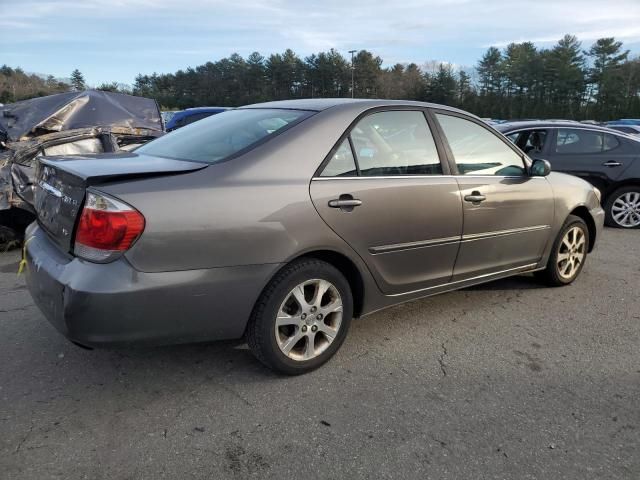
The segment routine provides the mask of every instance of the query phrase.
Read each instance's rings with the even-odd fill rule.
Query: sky
[[[489,46],[505,47],[509,42],[532,41],[541,47],[550,47],[566,33],[577,35],[586,50],[596,38],[615,36],[635,55],[640,55],[640,0],[398,0],[378,3],[374,0],[328,0],[315,2],[300,0],[0,0],[0,63],[32,72],[68,78],[73,68],[81,69],[89,86],[111,81],[132,84],[137,74],[166,73],[220,59],[236,52],[245,57],[254,51],[267,55],[290,48],[303,57],[333,47],[347,57],[352,49],[366,49],[382,57],[386,66],[398,63],[442,61],[465,66],[473,66]]]

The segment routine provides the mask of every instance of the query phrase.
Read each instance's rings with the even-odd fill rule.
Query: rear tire
[[[605,203],[605,222],[607,226],[618,228],[631,229],[635,229],[640,228],[640,186],[630,186],[620,188],[609,195]]]
[[[278,272],[265,289],[256,303],[247,327],[246,337],[249,346],[256,358],[268,367],[278,372],[290,375],[296,375],[308,372],[322,365],[330,359],[340,347],[346,337],[353,314],[353,304],[352,295],[348,282],[339,270],[324,261],[310,258],[304,258],[293,262]]]
[[[537,272],[537,277],[550,286],[562,286],[570,284],[578,277],[585,263],[589,249],[589,232],[588,227],[582,218],[573,215],[569,215],[553,244],[552,251],[547,266],[543,271]]]

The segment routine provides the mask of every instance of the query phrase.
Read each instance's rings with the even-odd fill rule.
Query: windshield
[[[211,163],[217,163],[272,136],[278,131],[301,121],[310,116],[314,112],[280,109],[239,109],[224,112],[204,119],[181,128],[142,146],[136,149],[136,153],[140,153],[175,159]]]

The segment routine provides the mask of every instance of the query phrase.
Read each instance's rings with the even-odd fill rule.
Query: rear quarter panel
[[[310,178],[355,116],[350,112],[336,112],[331,115],[316,115],[243,156],[230,161],[212,165],[200,171],[169,176],[111,183],[96,188],[121,199],[138,209],[146,218],[144,234],[126,254],[126,258],[138,271],[155,272],[263,264],[281,264],[312,251],[327,250],[339,253],[350,259],[360,271],[365,287],[364,310],[379,308],[377,289],[363,260],[325,224],[314,207],[309,194]]]

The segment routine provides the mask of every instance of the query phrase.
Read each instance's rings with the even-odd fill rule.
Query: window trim
[[[454,111],[449,111],[437,108],[429,108],[430,112],[437,125],[438,131],[441,137],[446,150],[451,172],[453,176],[460,177],[471,177],[473,174],[464,175],[459,172],[454,156],[442,127],[438,121],[436,115],[439,114],[451,116],[466,120],[479,126],[495,136],[501,142],[506,145],[521,159],[526,173],[523,175],[513,176],[491,175],[478,175],[476,176],[499,178],[520,178],[527,177],[532,178],[529,172],[530,171],[531,163],[527,155],[511,142],[502,134],[496,130],[490,127],[484,122],[471,116]]]
[[[449,175],[407,175],[385,176],[362,176],[358,177],[352,176],[317,177],[313,177],[311,181],[352,180],[367,180],[390,179],[417,179],[422,178],[426,179],[433,178],[460,178],[461,175]],[[476,178],[509,179],[522,179],[524,176],[502,175],[482,175],[480,174],[476,175],[470,174],[468,175],[464,175],[465,178]],[[534,180],[546,180],[546,177],[536,176],[528,176],[527,178]]]
[[[337,141],[315,171],[311,180],[320,179],[325,180],[340,179],[356,179],[361,178],[365,179],[386,178],[440,178],[451,174],[445,151],[438,132],[430,120],[429,115],[429,108],[425,106],[399,105],[395,106],[385,106],[373,107],[366,110],[357,115]],[[425,118],[428,129],[433,139],[442,171],[442,174],[428,175],[409,175],[387,176],[362,176],[360,173],[360,168],[351,137],[351,133],[357,124],[364,118],[370,115],[389,111],[408,111],[421,112]],[[349,142],[356,165],[358,176],[333,176],[321,177],[322,172],[342,143],[348,137]]]
[[[346,138],[350,147],[352,156],[354,160],[354,162],[356,169],[356,176],[358,177],[362,176],[361,173],[358,159],[355,153],[355,148],[353,144],[353,141],[351,137],[351,133],[350,131]],[[329,163],[328,161],[327,164]],[[327,177],[330,178],[332,177]]]

